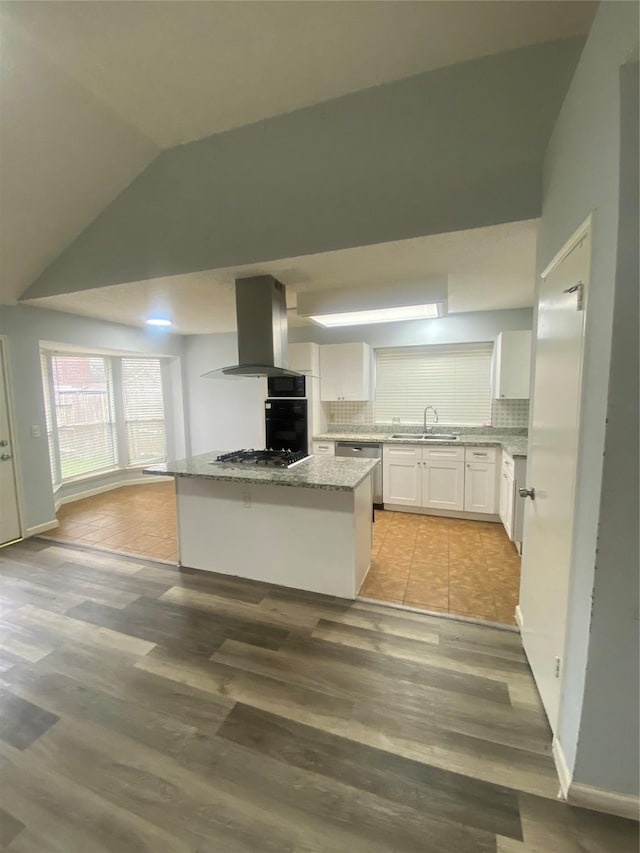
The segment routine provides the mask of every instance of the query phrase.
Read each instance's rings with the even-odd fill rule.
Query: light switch
[[[34,438],[40,438],[41,436],[41,429],[40,425],[32,425],[31,428],[31,437]]]

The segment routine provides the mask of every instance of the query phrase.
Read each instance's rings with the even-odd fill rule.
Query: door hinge
[[[584,285],[582,281],[580,281],[570,287],[563,290],[563,293],[577,293],[576,311],[583,311],[584,299]]]
[[[561,659],[558,655],[554,659],[554,674],[556,678],[559,678],[560,674],[561,663]]]

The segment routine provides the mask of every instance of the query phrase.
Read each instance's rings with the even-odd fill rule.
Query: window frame
[[[49,455],[53,451],[53,458],[49,459],[53,488],[56,490],[66,485],[120,471],[142,470],[146,465],[155,464],[167,460],[167,424],[169,420],[167,413],[167,399],[171,398],[163,363],[166,357],[150,354],[111,355],[100,352],[85,350],[73,350],[51,349],[41,345],[40,350],[43,397],[45,404],[45,416],[49,412],[51,422],[45,417]],[[113,427],[115,464],[102,468],[68,477],[62,477],[62,469],[53,360],[56,357],[97,358],[103,359],[107,368],[107,390],[110,395],[113,412]],[[158,360],[160,375],[164,429],[164,456],[129,464],[129,445],[124,402],[124,389],[122,375],[122,359]],[[46,383],[44,374],[46,364]]]

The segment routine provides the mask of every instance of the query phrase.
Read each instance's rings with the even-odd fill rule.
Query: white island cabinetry
[[[312,456],[289,468],[269,468],[216,462],[217,453],[209,453],[187,459],[150,466],[144,473],[175,476],[179,561],[181,565],[349,599],[355,598],[369,568],[372,538],[372,473],[378,461],[372,460]]]

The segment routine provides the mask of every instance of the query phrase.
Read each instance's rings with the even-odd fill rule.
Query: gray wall
[[[637,654],[637,574],[632,578],[627,563],[615,570],[611,564],[600,565],[598,583],[593,587],[599,519],[607,516],[611,494],[603,487],[603,460],[609,388],[616,389],[617,364],[611,362],[614,300],[616,281],[619,203],[620,92],[619,69],[638,39],[638,8],[635,3],[609,2],[601,4],[556,125],[545,157],[543,206],[538,245],[538,271],[542,270],[588,215],[593,213],[591,278],[585,342],[581,431],[578,463],[574,553],[571,574],[570,598],[558,738],[577,782],[624,793],[637,793],[637,778],[628,761],[637,762],[637,717],[628,709],[638,702],[629,682],[629,669]],[[621,345],[631,350],[637,343],[637,313],[624,285],[619,284],[617,310],[636,320],[635,331],[620,323]],[[621,531],[620,547],[627,551],[637,539],[637,516],[634,529]],[[589,710],[590,703],[596,694],[601,694],[606,708]],[[581,715],[590,726],[581,734]],[[602,743],[598,750],[589,746],[595,738]],[[593,631],[589,639],[593,595]],[[604,641],[608,631],[614,640]],[[586,684],[588,654],[590,663]]]
[[[183,337],[140,329],[27,306],[0,306],[0,335],[5,335],[8,343],[9,374],[13,391],[16,433],[14,437],[19,462],[25,527],[31,528],[55,519],[54,498],[51,482],[40,364],[40,340],[49,341],[91,348],[180,357],[183,353]],[[184,418],[180,401],[173,400],[172,430],[177,442],[184,430],[179,421]],[[41,427],[41,438],[32,438],[30,432],[32,424]]]
[[[584,40],[572,39],[532,46],[452,66],[363,91],[174,148],[161,154],[42,274],[26,293],[33,297],[198,270],[218,268],[533,218],[541,213],[541,166],[546,146]]]
[[[503,331],[531,329],[533,320],[532,308],[453,314],[439,319],[377,324],[366,326],[329,329],[315,325],[289,328],[289,342],[305,342],[310,341],[323,344],[363,341],[374,347],[386,347],[487,341],[494,340],[499,332]]]
[[[639,455],[639,370],[638,324],[639,308],[639,228],[638,67],[637,63],[623,67],[621,77],[621,150],[618,246],[604,462],[590,638],[585,683],[585,692],[574,778],[590,784],[596,769],[600,786],[632,794],[639,793],[640,722],[638,710],[640,644],[638,614],[640,565],[638,535],[639,503],[638,497]]]

